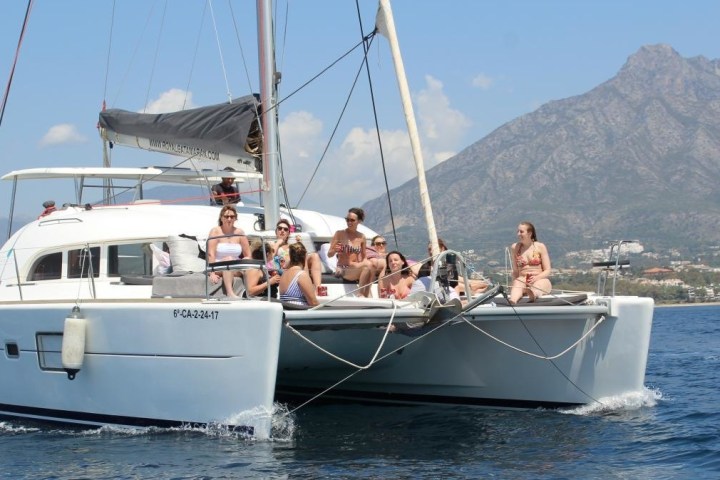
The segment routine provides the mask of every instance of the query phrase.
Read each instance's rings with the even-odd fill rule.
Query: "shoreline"
[[[684,307],[690,307],[713,306],[720,306],[720,302],[702,302],[700,303],[678,303],[660,304],[656,304],[654,308],[662,308],[669,307],[667,308]]]

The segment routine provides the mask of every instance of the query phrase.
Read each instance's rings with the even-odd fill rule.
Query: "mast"
[[[276,105],[277,97],[273,26],[272,17],[272,0],[257,0],[258,45],[260,83],[261,120],[263,144],[262,152],[263,170],[263,183],[262,188],[265,193],[264,203],[265,221],[266,225],[274,226],[279,218],[279,204],[278,175],[279,151],[277,116]]]
[[[377,28],[388,39],[390,46],[396,73],[397,80],[409,135],[418,178],[420,196],[433,256],[440,254],[437,234],[428,190],[425,175],[423,156],[420,144],[418,131],[403,62],[399,47],[392,11],[388,0],[380,0],[376,23]]]

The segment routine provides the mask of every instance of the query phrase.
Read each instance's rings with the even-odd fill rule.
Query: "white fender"
[[[61,356],[63,367],[67,373],[68,379],[74,380],[76,373],[82,368],[85,350],[85,340],[86,320],[80,314],[79,310],[76,306],[72,312],[65,320],[64,325]]]

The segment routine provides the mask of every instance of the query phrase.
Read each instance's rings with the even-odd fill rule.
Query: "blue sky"
[[[393,9],[428,168],[462,150],[513,118],[532,111],[549,101],[581,94],[614,76],[630,55],[646,44],[668,43],[684,57],[720,58],[717,28],[720,1],[567,1],[395,0]],[[23,168],[53,166],[101,166],[103,149],[95,127],[103,99],[112,107],[138,111],[168,109],[185,102],[187,106],[213,104],[258,90],[254,1],[216,0],[212,3],[219,41],[205,0],[120,0],[115,5],[109,0],[35,1],[0,133],[3,172]],[[312,185],[300,206],[338,215],[384,192],[364,76]],[[358,42],[359,28],[354,0],[278,1],[278,64],[282,72],[281,99]],[[286,177],[292,202],[298,201],[328,141],[360,61],[356,55],[310,87],[287,100],[280,109]],[[391,188],[415,176],[401,113],[389,50],[384,38],[377,37],[371,49],[370,63]],[[6,85],[27,1],[5,0],[0,8],[0,84]],[[34,215],[44,200],[71,201],[71,190],[53,186],[22,187],[18,212]],[[172,165],[180,159],[117,148],[112,159],[115,166]],[[359,0],[364,31],[369,31],[374,21],[376,1]],[[0,182],[0,202],[10,202],[11,182]]]

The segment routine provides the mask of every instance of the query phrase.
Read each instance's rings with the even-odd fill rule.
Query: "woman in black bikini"
[[[330,244],[328,252],[328,257],[338,256],[336,276],[352,281],[359,281],[361,296],[370,297],[370,286],[374,280],[371,263],[366,259],[366,236],[357,230],[358,226],[364,219],[364,211],[360,208],[350,208],[345,218],[347,225],[346,229],[336,231]]]

